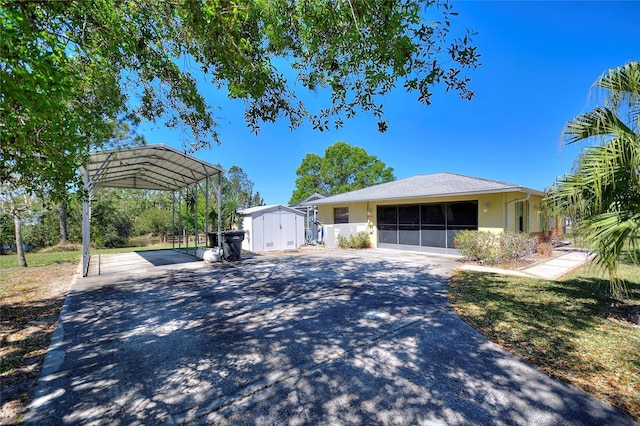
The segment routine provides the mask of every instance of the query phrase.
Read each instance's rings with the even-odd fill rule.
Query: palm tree
[[[223,206],[222,217],[223,215],[223,223],[227,229],[231,230],[232,229],[241,227],[241,216],[239,212],[241,203],[240,199],[237,195],[233,194],[228,196]]]
[[[623,252],[627,252],[636,260],[637,239],[640,231],[640,62],[631,62],[625,65],[608,71],[595,82],[594,87],[604,89],[607,94],[604,105],[576,117],[565,126],[563,135],[567,144],[596,140],[596,144],[585,148],[579,157],[573,173],[559,177],[556,183],[549,189],[546,201],[552,211],[575,218],[577,222],[576,230],[596,253],[597,264],[609,271],[611,293],[620,298],[626,291],[623,284],[616,276],[617,264]]]

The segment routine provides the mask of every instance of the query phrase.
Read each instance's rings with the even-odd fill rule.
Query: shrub
[[[501,260],[508,261],[521,259],[534,253],[536,253],[538,242],[538,238],[535,236],[531,236],[526,233],[520,232],[516,233],[507,231],[501,234],[500,241]]]
[[[150,233],[156,236],[166,235],[171,234],[172,220],[172,214],[170,210],[164,209],[147,209],[140,213],[135,223],[134,235],[142,236]]]
[[[341,248],[350,248],[359,249],[370,248],[371,246],[369,237],[369,233],[365,231],[360,231],[355,234],[350,234],[348,238],[338,234],[338,246]]]
[[[101,248],[105,248],[125,247],[127,239],[132,235],[133,225],[129,217],[124,213],[107,204],[97,204],[92,211],[91,224],[91,230],[96,246]]]
[[[459,253],[464,256],[466,260],[479,261],[485,263],[497,263],[521,259],[536,252],[538,241],[537,237],[522,233],[505,232],[499,235],[487,231],[463,230],[457,233],[454,239],[455,246]]]
[[[497,261],[499,254],[498,236],[488,231],[483,231],[461,230],[455,235],[454,242],[455,246],[459,253],[469,260],[493,263]]]

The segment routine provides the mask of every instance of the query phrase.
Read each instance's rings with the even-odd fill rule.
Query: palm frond
[[[596,81],[595,86],[600,87],[609,91],[609,95],[607,98],[607,105],[615,110],[623,103],[637,104],[640,99],[640,62],[632,61],[622,66],[609,70]]]
[[[640,136],[614,138],[604,145],[586,148],[579,158],[574,173],[561,176],[548,190],[547,201],[566,210],[571,209],[581,211],[586,215],[608,211],[612,205],[622,199],[628,204],[633,200],[633,205],[640,204]],[[585,209],[578,209],[579,205],[584,205]]]
[[[609,70],[598,79],[594,86],[602,88],[608,91],[608,95],[606,101],[606,106],[619,113],[624,105],[628,110],[629,123],[637,132],[640,127],[640,62],[636,61],[632,61],[620,67]]]
[[[545,208],[549,211],[574,218],[577,222],[576,230],[596,253],[596,264],[609,271],[611,294],[620,297],[625,293],[624,284],[616,276],[616,269],[623,252],[635,257],[640,228],[640,132],[640,62],[631,62],[626,65],[607,71],[593,86],[609,91],[605,104],[574,118],[563,128],[563,136],[567,144],[595,139],[597,143],[586,148],[578,158],[573,173],[559,177],[554,185],[550,187],[545,198]]]
[[[579,222],[577,226],[577,231],[585,236],[584,241],[590,245],[596,252],[595,263],[609,273],[610,281],[610,292],[619,298],[626,294],[624,283],[619,280],[616,273],[619,260],[625,252],[629,254],[636,263],[637,261],[636,255],[638,246],[637,240],[640,235],[640,212],[631,212],[627,215],[621,215],[620,212],[613,211],[592,216]]]
[[[624,137],[634,135],[633,130],[628,127],[623,121],[618,118],[614,112],[607,108],[603,107],[597,107],[592,111],[579,115],[567,123],[563,131],[565,139],[565,143],[569,144],[585,140],[589,138],[599,136],[604,137],[611,136]]]

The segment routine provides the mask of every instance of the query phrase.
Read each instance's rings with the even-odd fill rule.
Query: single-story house
[[[446,172],[414,176],[313,201],[318,209],[318,219],[324,226],[325,245],[336,248],[338,235],[346,236],[361,231],[370,232],[372,247],[456,254],[453,241],[456,233],[463,229],[488,231],[499,233],[508,230],[515,232],[539,233],[543,231],[544,219],[539,209],[545,192],[514,184]]]
[[[298,210],[281,205],[269,205],[247,208],[239,212],[243,217],[243,228],[245,232],[242,249],[256,253],[297,249],[305,244],[304,234],[306,213]]]

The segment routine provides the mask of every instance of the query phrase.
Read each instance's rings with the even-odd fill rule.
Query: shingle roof
[[[314,202],[318,204],[328,204],[415,198],[421,198],[442,196],[465,195],[518,191],[543,196],[544,192],[514,184],[481,178],[467,176],[453,173],[444,172],[431,174],[418,175],[349,192],[328,197]]]

